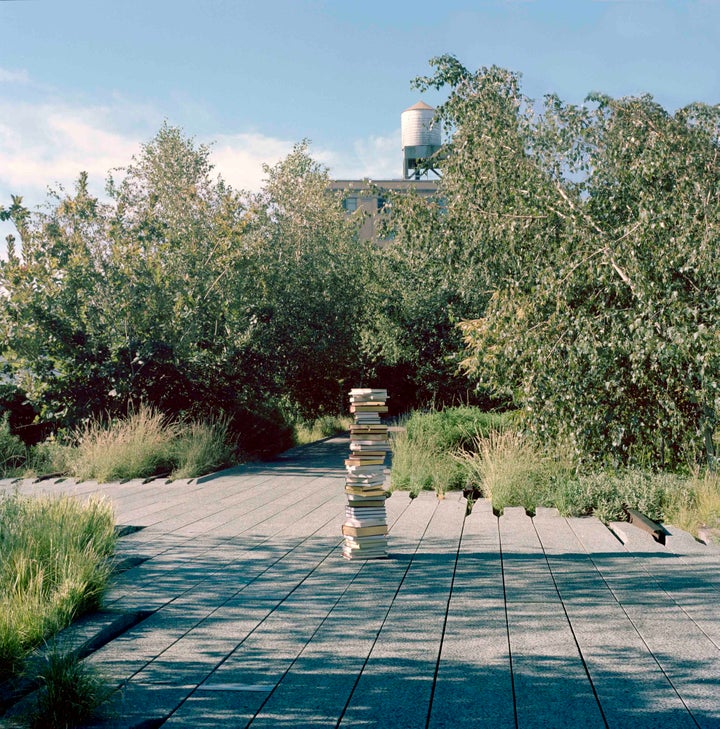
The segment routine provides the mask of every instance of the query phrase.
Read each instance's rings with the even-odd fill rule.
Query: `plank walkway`
[[[143,528],[120,539],[119,556],[129,568],[117,576],[106,602],[109,611],[140,614],[142,620],[87,658],[120,685],[112,717],[101,726],[121,729],[158,727],[409,727],[584,727],[720,728],[720,548],[706,547],[673,527],[665,547],[629,524],[605,526],[593,518],[563,518],[544,508],[531,520],[522,509],[508,508],[500,518],[481,500],[466,518],[466,502],[458,493],[441,500],[427,492],[414,499],[397,492],[388,501],[390,559],[348,563],[341,555],[339,534],[344,512],[343,467],[348,438],[335,438],[290,452],[273,462],[243,466],[196,481],[111,484],[21,483],[21,493],[68,492],[83,498],[100,493],[113,501],[119,524]]]

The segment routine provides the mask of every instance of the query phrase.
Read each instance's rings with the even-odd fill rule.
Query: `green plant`
[[[83,503],[66,496],[56,498],[46,497],[34,499],[12,495],[0,498],[0,674],[11,674],[21,664],[24,654],[54,632],[67,625],[78,614],[93,608],[99,604],[111,572],[110,558],[116,541],[112,508],[105,502],[92,499]]]
[[[27,455],[26,447],[19,438],[12,433],[10,429],[7,412],[0,417],[0,477],[12,474],[24,463]]]
[[[69,729],[77,727],[98,715],[100,707],[106,702],[113,690],[93,667],[81,661],[73,653],[63,653],[52,649],[46,656],[36,675],[41,687],[37,693],[36,705],[27,718],[27,724],[30,729]]]
[[[52,437],[30,448],[30,453],[25,468],[27,474],[41,475],[51,473],[69,473],[72,467],[73,448],[56,437]]]
[[[330,415],[324,415],[312,420],[296,422],[293,426],[294,440],[297,445],[301,445],[313,442],[348,431],[352,422],[352,418],[348,416]]]
[[[216,421],[182,423],[178,424],[176,437],[172,445],[172,456],[175,466],[171,474],[173,479],[192,478],[205,474],[227,465],[232,461],[234,450],[228,441],[228,420],[214,420]]]
[[[136,412],[130,414],[127,418],[115,420],[108,424],[96,420],[91,422],[79,432],[75,451],[72,457],[72,474],[81,480],[94,479],[103,482],[150,476],[159,472],[172,470],[174,442],[178,434],[178,426],[161,413],[147,406],[140,406]]]
[[[470,447],[477,437],[508,420],[508,414],[488,413],[474,407],[452,407],[427,413],[415,411],[401,424],[401,430],[392,436],[392,463],[391,482],[393,488],[415,490],[434,489],[440,492],[463,488],[466,484],[468,475],[464,462],[455,457],[456,452]]]
[[[472,451],[463,451],[459,457],[466,465],[472,481],[477,484],[485,497],[492,500],[494,508],[501,510],[506,506],[522,506],[532,513],[538,505],[554,505],[554,493],[563,489],[572,478],[574,467],[572,463],[544,453],[525,432],[515,429],[508,428],[491,431],[487,436],[477,436]]]

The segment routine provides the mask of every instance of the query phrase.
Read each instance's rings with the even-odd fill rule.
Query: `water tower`
[[[403,179],[420,179],[421,174],[426,174],[430,170],[438,174],[433,166],[432,157],[441,148],[441,130],[439,124],[432,125],[435,114],[435,109],[421,101],[402,112],[401,118],[401,135],[403,155]]]

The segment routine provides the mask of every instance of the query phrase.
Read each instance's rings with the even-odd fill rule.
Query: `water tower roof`
[[[435,111],[434,107],[429,106],[429,105],[422,101],[418,101],[417,103],[405,110],[405,111],[416,110],[428,110]]]

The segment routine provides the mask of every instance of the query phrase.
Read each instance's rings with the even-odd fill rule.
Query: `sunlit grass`
[[[91,500],[83,504],[69,497],[46,497],[34,499],[13,495],[0,498],[0,675],[12,673],[22,662],[24,654],[55,632],[69,624],[77,615],[99,605],[111,572],[110,558],[115,546],[114,518],[111,507],[104,501]]]
[[[351,416],[325,415],[310,421],[302,421],[298,422],[293,425],[293,437],[296,445],[302,445],[314,442],[348,431],[352,422]]]
[[[455,489],[462,489],[467,485],[468,477],[466,465],[456,457],[457,453],[472,444],[477,437],[501,426],[510,416],[493,413],[487,413],[472,407],[455,407],[427,413],[414,412],[401,423],[401,429],[392,435],[392,459],[391,488],[409,490],[415,492],[422,490],[435,490],[439,493]]]

